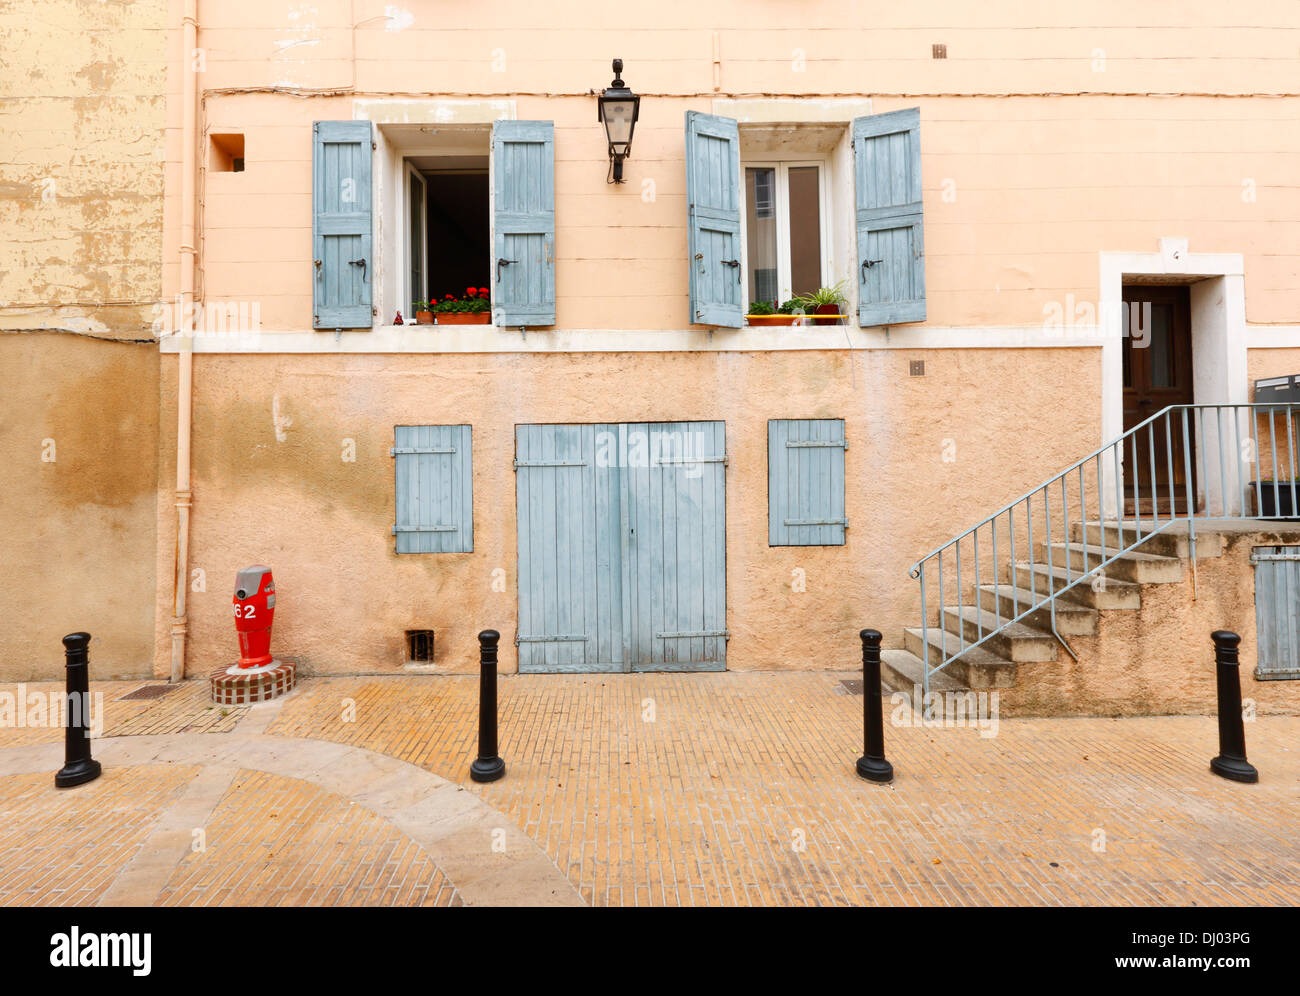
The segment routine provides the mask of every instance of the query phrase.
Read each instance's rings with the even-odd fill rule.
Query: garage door
[[[725,668],[725,425],[720,422],[518,425],[516,434],[519,612],[517,637],[521,672],[604,672],[651,670],[721,670]]]

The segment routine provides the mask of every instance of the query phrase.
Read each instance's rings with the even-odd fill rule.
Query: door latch
[[[875,260],[865,260],[862,264],[862,281],[865,283],[867,277],[866,270],[874,266],[875,265],[883,263],[883,259],[877,259]]]
[[[500,282],[501,276],[501,267],[514,263],[518,260],[499,258],[496,263],[497,271],[497,282]]]
[[[366,280],[366,260],[362,258],[355,260],[350,260],[348,265],[360,266],[362,270],[362,279],[364,283]]]

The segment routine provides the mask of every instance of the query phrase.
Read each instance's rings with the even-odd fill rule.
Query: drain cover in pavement
[[[858,678],[856,679],[842,679],[840,683],[848,694],[859,695],[863,694],[863,679]]]
[[[175,690],[179,686],[166,684],[146,685],[120,697],[118,701],[155,699]]]

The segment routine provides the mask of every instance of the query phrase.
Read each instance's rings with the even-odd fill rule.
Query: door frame
[[[1124,283],[1141,283],[1143,277],[1166,277],[1168,282],[1189,285],[1193,370],[1193,401],[1197,404],[1248,405],[1250,390],[1247,367],[1247,332],[1244,301],[1244,263],[1242,254],[1189,253],[1186,238],[1160,238],[1157,253],[1099,252],[1100,292],[1098,315],[1102,352],[1101,446],[1112,442],[1123,434],[1123,388],[1122,379],[1123,291]],[[1228,487],[1226,496],[1217,466],[1206,467],[1206,480],[1197,482],[1198,506],[1210,495],[1227,502],[1226,514],[1239,514],[1240,496]],[[1102,460],[1102,489],[1112,495],[1118,486],[1112,461]],[[1208,429],[1205,441],[1211,448],[1215,447],[1214,430]]]

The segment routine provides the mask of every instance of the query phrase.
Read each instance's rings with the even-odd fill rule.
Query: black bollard
[[[1212,633],[1216,661],[1219,738],[1219,755],[1212,759],[1210,767],[1213,772],[1228,779],[1248,783],[1258,783],[1258,770],[1247,762],[1239,676],[1238,646],[1241,636],[1230,631],[1223,630]]]
[[[490,782],[501,778],[505,772],[504,760],[498,756],[497,729],[497,670],[499,633],[494,630],[483,630],[479,635],[481,663],[480,683],[479,756],[471,765],[470,777],[477,782]]]
[[[877,630],[863,629],[860,633],[862,644],[864,716],[864,756],[857,761],[856,770],[860,776],[874,782],[889,782],[893,780],[893,766],[884,756],[882,703],[880,665],[880,649],[882,634]]]
[[[102,765],[91,757],[90,706],[88,668],[88,646],[91,636],[83,631],[64,636],[66,677],[65,718],[65,765],[55,774],[55,787],[71,787],[97,779],[102,773]]]

